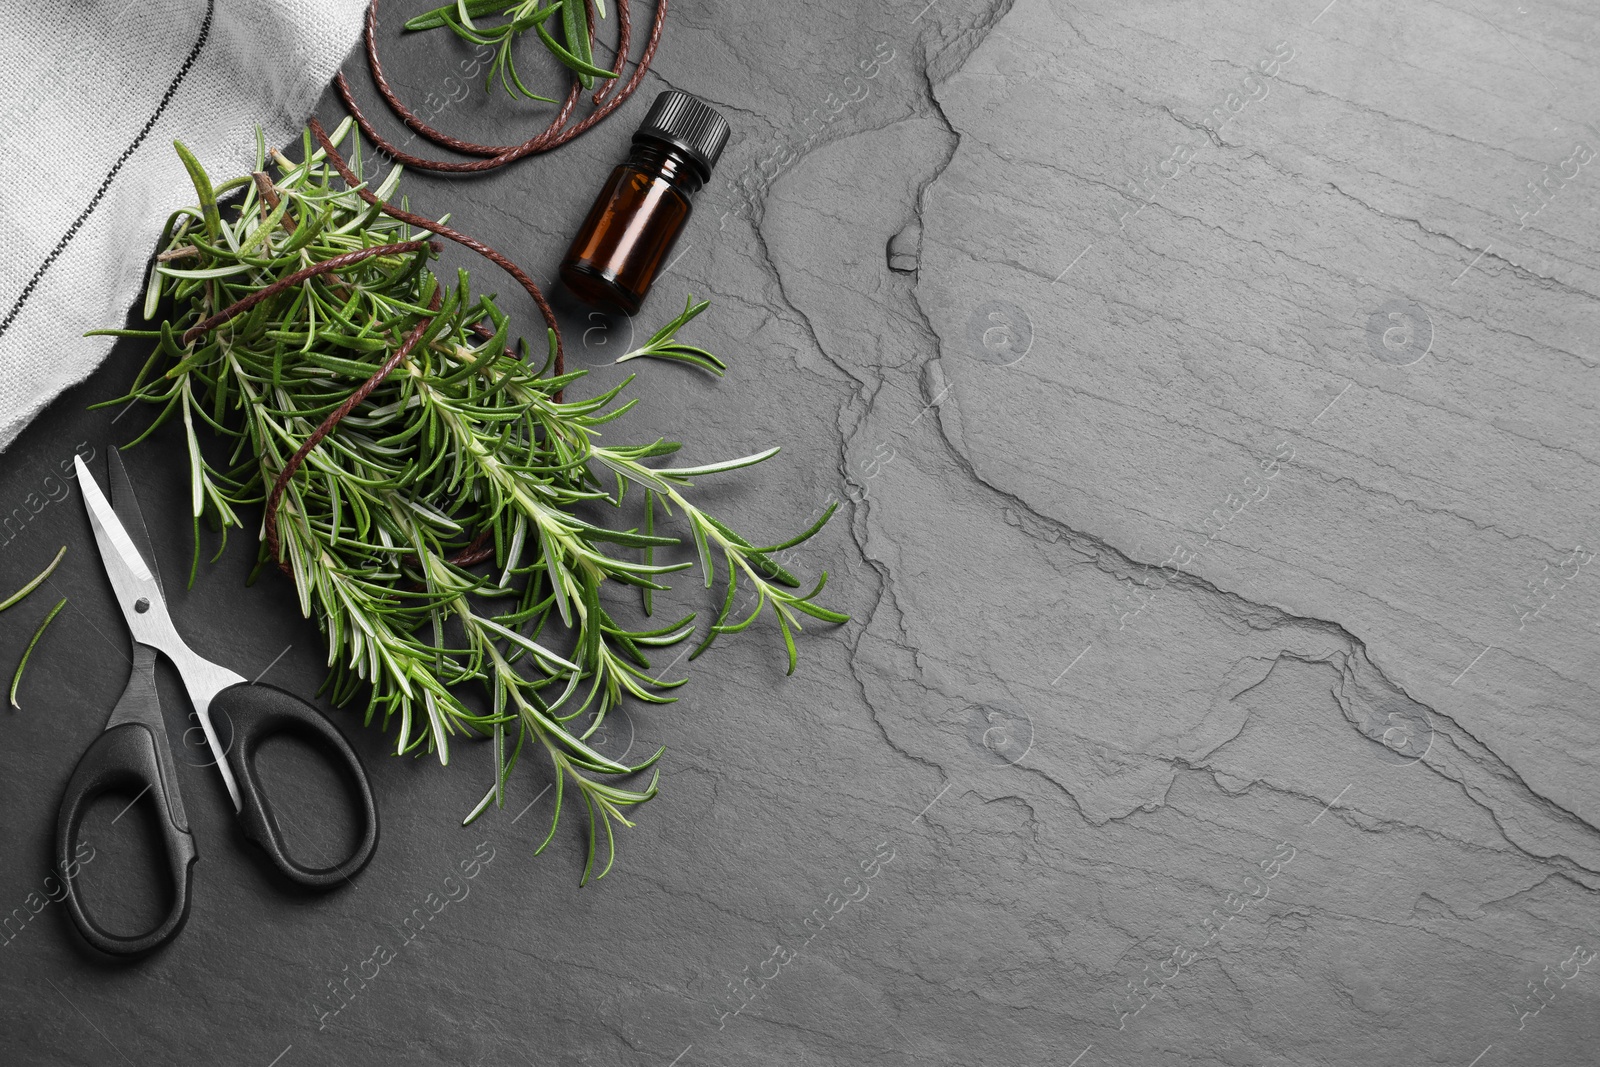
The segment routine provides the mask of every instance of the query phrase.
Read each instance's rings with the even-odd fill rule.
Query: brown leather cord
[[[331,412],[297,449],[278,474],[266,504],[265,523],[268,546],[272,556],[286,574],[292,574],[292,569],[281,556],[281,545],[277,524],[277,512],[285,489],[310,452],[330,434],[340,421],[371,394],[399,364],[405,361],[432,322],[431,314],[420,319],[400,346],[372,376]],[[429,310],[436,312],[441,304],[442,288],[436,286]]]
[[[481,145],[455,138],[428,125],[398,98],[384,72],[376,47],[377,0],[372,0],[367,12],[365,42],[371,75],[380,95],[405,125],[434,144],[468,155],[489,157],[472,161],[435,160],[409,154],[380,135],[355,100],[347,79],[342,72],[334,79],[341,98],[366,137],[387,155],[408,167],[442,173],[478,173],[493,170],[527,156],[556,148],[588,131],[623,104],[639,86],[649,68],[660,42],[668,0],[657,0],[649,38],[631,76],[612,97],[605,98],[624,69],[631,43],[631,19],[627,0],[617,0],[619,43],[614,78],[594,94],[595,110],[575,125],[565,126],[581,94],[581,85],[574,75],[572,87],[557,114],[546,129],[534,137],[515,145]],[[595,22],[590,18],[591,33]]]
[[[466,549],[454,556],[449,558],[447,562],[459,566],[466,567],[485,561],[494,555],[494,549],[489,543],[492,531],[484,530],[478,533]]]
[[[297,285],[312,277],[337,270],[363,260],[383,255],[408,253],[430,247],[437,251],[437,245],[423,239],[369,247],[323,260],[283,278],[251,294],[187,329],[181,336],[181,342],[187,346],[196,339],[263,301]]]

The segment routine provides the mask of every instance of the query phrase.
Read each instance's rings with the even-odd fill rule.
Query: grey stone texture
[[[767,467],[706,484],[706,495],[738,528],[779,539],[839,499],[827,530],[791,558],[853,622],[809,629],[789,679],[771,627],[723,641],[691,666],[680,704],[632,710],[607,743],[636,756],[664,743],[663,792],[621,837],[616,870],[583,890],[577,823],[535,858],[551,809],[546,768],[519,769],[506,809],[459,828],[489,779],[489,752],[462,746],[451,767],[385,756],[385,737],[341,713],[375,780],[384,821],[379,856],[352,888],[314,899],[285,892],[240,841],[171,676],[164,691],[201,858],[191,925],[173,947],[130,968],[95,961],[49,904],[0,946],[0,1059],[13,1064],[834,1064],[1583,1066],[1600,1038],[1600,785],[1597,461],[1600,15],[1581,3],[1278,1],[1214,4],[946,0],[777,5],[679,1],[641,99],[571,147],[477,181],[407,177],[412,205],[494,242],[545,279],[654,91],[682,87],[722,108],[736,135],[639,327],[562,304],[573,358],[599,390],[624,373],[608,362],[696,294],[714,303],[690,334],[732,364],[720,382],[685,367],[633,363],[644,402],[615,436],[682,439],[693,461],[784,447]],[[19,584],[66,542],[68,562],[41,594],[0,617],[0,647],[17,652],[56,595],[70,597],[0,728],[1,913],[42,886],[59,790],[126,679],[125,642],[63,459],[123,439],[146,416],[84,411],[129,382],[141,352],[129,345],[22,437],[0,465],[5,585]],[[275,574],[244,590],[249,551],[237,545],[183,590],[189,547],[180,441],[166,434],[132,452],[180,625],[219,660],[268,679],[309,694],[321,680],[319,640]],[[504,141],[535,125],[532,108],[443,81],[471,50],[386,34],[395,82],[455,133]],[[153,909],[138,821],[91,818],[90,888]],[[294,750],[274,753],[289,816],[329,848],[326,769]],[[530,327],[537,321],[515,286],[451,250]],[[706,607],[687,582],[670,603]]]

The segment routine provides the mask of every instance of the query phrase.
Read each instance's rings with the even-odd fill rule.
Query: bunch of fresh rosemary
[[[609,583],[635,586],[648,598],[668,574],[696,564],[654,562],[654,551],[681,543],[657,528],[658,511],[688,527],[708,588],[719,563],[726,588],[721,610],[693,652],[698,656],[718,635],[746,629],[770,607],[794,669],[800,614],[836,623],[847,618],[813,602],[827,575],[808,593],[771,555],[815,535],[830,515],[789,541],[759,548],[688,499],[692,479],[758,464],[779,450],[697,467],[650,467],[679,448],[677,443],[601,444],[599,429],[638,401],[618,402],[629,381],[589,399],[562,399],[584,371],[551,376],[509,351],[510,325],[490,297],[471,293],[465,271],[451,285],[432,274],[428,244],[368,257],[267,294],[268,286],[340,256],[410,242],[411,229],[339,181],[307,133],[302,163],[272,152],[277,176],[267,177],[265,148],[258,148],[257,172],[215,185],[181,145],[199,200],[170,218],[147,289],[145,318],[170,308],[156,331],[106,331],[154,338],[158,346],[125,398],[161,406],[148,431],[176,418],[186,434],[195,521],[208,516],[227,535],[247,506],[268,502],[260,562],[277,562],[293,575],[303,613],[316,619],[328,642],[331,696],[339,704],[366,693],[366,722],[398,723],[397,753],[435,752],[447,764],[453,736],[492,737],[496,768],[493,784],[466,821],[503,799],[509,774],[530,738],[550,757],[558,787],[548,845],[559,821],[564,785],[576,786],[589,816],[587,881],[604,828],[610,866],[615,854],[612,820],[631,825],[621,810],[656,795],[657,777],[640,791],[604,781],[648,768],[661,752],[632,767],[607,758],[585,742],[626,695],[657,705],[681,682],[652,678],[648,652],[686,640],[695,629],[693,614],[658,628],[629,630],[606,607]],[[610,528],[580,516],[602,502],[620,507],[630,485],[643,494],[643,530]],[[740,584],[756,593],[756,609],[742,620],[729,617]],[[306,448],[330,413],[370,386],[325,437]],[[220,462],[201,442],[202,426],[233,447]],[[394,196],[398,167],[376,191],[380,202]],[[682,356],[659,334],[649,354]],[[399,358],[391,373],[374,383],[375,371]],[[328,142],[337,146],[349,132],[348,120]],[[476,710],[463,697],[480,687]]]

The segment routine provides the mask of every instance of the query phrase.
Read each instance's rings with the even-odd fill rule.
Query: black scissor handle
[[[242,807],[239,816],[245,837],[259,845],[276,867],[291,880],[308,888],[331,889],[348,881],[368,863],[376,849],[378,837],[378,817],[370,785],[360,759],[339,730],[313,706],[290,693],[267,684],[240,683],[222,691],[211,701],[211,710],[223,712],[233,723],[233,742],[226,755],[239,789]],[[303,866],[290,856],[255,769],[256,752],[263,740],[280,733],[293,733],[333,751],[357,790],[361,838],[352,855],[332,866],[319,868]]]
[[[165,944],[178,936],[189,916],[192,869],[198,855],[190,832],[175,817],[153,737],[148,727],[129,721],[101,732],[86,751],[71,776],[58,816],[55,854],[66,888],[66,903],[70,916],[87,942],[100,951],[117,956],[139,956]],[[113,788],[126,788],[149,794],[154,802],[175,894],[172,909],[160,925],[142,935],[128,936],[113,934],[99,927],[85,910],[74,878],[65,876],[77,867],[74,858],[80,824],[89,803],[99,795]]]

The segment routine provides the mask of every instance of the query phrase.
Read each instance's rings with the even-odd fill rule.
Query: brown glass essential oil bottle
[[[674,90],[660,93],[632,140],[630,156],[611,173],[560,265],[560,275],[567,288],[585,303],[630,315],[636,314],[692,212],[692,197],[708,180],[730,134],[729,125],[717,112],[691,94]]]

